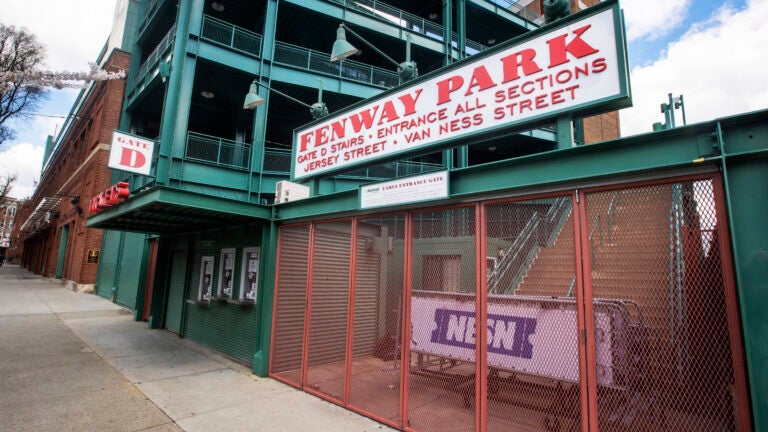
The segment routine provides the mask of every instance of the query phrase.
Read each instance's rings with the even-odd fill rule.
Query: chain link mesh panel
[[[403,293],[404,235],[405,217],[401,215],[378,219],[362,220],[358,222],[358,238],[356,250],[356,271],[354,304],[353,345],[350,394],[350,405],[369,413],[394,425],[400,426],[401,371],[402,297]]]
[[[279,237],[279,254],[278,258],[279,266],[276,286],[272,355],[270,366],[271,373],[299,387],[302,385],[302,360],[305,313],[309,250],[310,228],[308,224],[300,226],[281,227]]]
[[[316,223],[313,245],[312,285],[311,289],[306,382],[305,386],[325,394],[340,401],[344,401],[345,360],[347,336],[347,323],[349,292],[350,253],[351,243],[351,221]]]
[[[476,270],[476,232],[475,207],[414,213],[412,248],[411,338],[409,342],[411,351],[408,396],[408,418],[409,426],[420,431],[474,431],[476,422],[474,399],[476,376],[475,356],[476,336],[475,320]]]
[[[576,430],[581,427],[578,342],[577,307],[574,295],[576,256],[574,250],[574,229],[572,201],[571,196],[489,205],[486,209],[487,254],[486,258],[488,287],[487,312],[488,325],[487,370],[487,431],[525,430],[534,431]]]
[[[601,357],[600,353],[592,353],[597,362],[598,416],[600,431],[738,431],[734,386],[734,377],[725,301],[725,289],[717,230],[724,219],[715,212],[715,196],[711,180],[702,180],[586,194],[587,218],[592,269],[589,273],[595,305],[595,340],[597,346],[611,334],[618,341],[611,345],[611,356]]]

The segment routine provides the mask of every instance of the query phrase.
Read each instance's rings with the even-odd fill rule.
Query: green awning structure
[[[111,229],[115,230],[153,234],[179,234],[226,226],[231,226],[255,222],[259,220],[269,220],[271,216],[271,207],[198,194],[181,190],[161,187],[156,187],[131,197],[121,203],[89,217],[87,224],[89,228]]]

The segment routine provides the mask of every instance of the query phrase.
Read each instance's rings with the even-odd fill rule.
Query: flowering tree
[[[4,141],[14,138],[15,132],[4,123],[11,118],[23,118],[35,111],[39,104],[46,96],[46,88],[80,88],[90,81],[99,81],[125,78],[125,72],[107,72],[101,69],[95,64],[91,64],[88,72],[49,71],[42,68],[45,55],[45,47],[37,41],[35,36],[24,29],[20,29],[0,23],[0,146]]]

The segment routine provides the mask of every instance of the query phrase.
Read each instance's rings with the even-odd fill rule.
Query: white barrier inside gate
[[[577,344],[579,340],[575,300],[569,299],[553,299],[538,297],[515,297],[489,296],[487,315],[487,360],[489,366],[507,371],[524,373],[564,381],[579,382],[579,374]],[[474,295],[430,292],[424,297],[414,293],[411,304],[412,335],[411,346],[413,352],[475,363],[476,327],[475,302]],[[614,338],[622,333],[615,326],[625,323],[618,309],[609,307],[596,309],[595,314],[596,339],[597,383],[603,385],[613,385],[616,354],[611,348],[619,349],[621,345],[614,343]]]

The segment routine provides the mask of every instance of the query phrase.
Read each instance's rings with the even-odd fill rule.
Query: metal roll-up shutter
[[[380,264],[381,256],[379,252],[374,250],[369,246],[374,243],[374,238],[359,236],[357,243],[357,249],[354,312],[354,329],[353,356],[372,355],[377,340],[379,292],[380,280]]]
[[[304,331],[309,248],[309,225],[296,227],[280,228],[279,263],[275,301],[276,303],[274,333],[274,344],[272,349],[271,372],[279,374],[285,372],[300,370],[303,350],[303,335]],[[289,379],[298,382],[300,378],[293,374]]]
[[[344,360],[346,349],[347,320],[349,280],[350,236],[350,222],[342,223],[317,225],[313,247],[312,289],[308,363],[309,366],[329,363]]]

